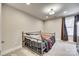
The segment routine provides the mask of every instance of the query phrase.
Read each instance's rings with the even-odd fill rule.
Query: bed
[[[50,39],[52,40],[46,39],[49,37],[46,37],[46,35],[40,31],[37,32],[22,32],[22,45],[23,47],[27,47],[33,51],[41,55],[43,55],[45,51],[46,52],[47,52],[51,49],[55,42],[55,33],[47,33],[52,35],[51,36]]]

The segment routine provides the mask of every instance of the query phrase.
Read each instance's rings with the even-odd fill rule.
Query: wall
[[[0,56],[1,54],[1,31],[2,33],[1,28],[2,30],[1,23],[1,2],[0,5]]]
[[[54,19],[45,21],[45,32],[53,32],[51,33],[55,32],[56,34],[56,38],[57,40],[61,39],[61,29],[62,19],[61,18],[58,18]]]
[[[2,16],[3,20],[2,23],[3,31],[2,36],[4,41],[6,41],[2,44],[3,46],[2,50],[3,48],[3,55],[5,52],[8,53],[5,51],[13,50],[11,49],[16,49],[16,47],[21,47],[22,43],[22,31],[28,32],[32,31],[30,32],[34,31],[38,31],[43,30],[43,22],[40,20],[30,16],[25,13],[18,10],[5,5],[3,5],[2,8]]]

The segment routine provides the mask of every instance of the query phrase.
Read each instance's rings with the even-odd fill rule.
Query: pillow
[[[39,40],[38,41],[34,39],[29,39],[32,41],[40,43],[43,41]]]
[[[41,37],[41,35],[30,35],[31,38],[34,38],[42,40]]]
[[[49,34],[44,34],[43,33],[42,38],[47,40],[50,39],[51,35]]]
[[[27,34],[23,35],[27,38],[31,37],[29,36],[31,35],[25,35]]]
[[[33,35],[31,34],[37,35],[41,33],[41,31],[37,31],[35,32],[28,32],[28,34],[30,34]]]
[[[37,40],[30,38],[31,41],[35,41],[36,43]]]

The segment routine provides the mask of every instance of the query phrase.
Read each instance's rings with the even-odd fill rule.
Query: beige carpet
[[[56,41],[56,42],[50,51],[44,54],[43,56],[78,56],[78,54],[76,50],[76,43],[72,42],[66,42],[59,40],[60,41]],[[40,56],[27,48],[23,48],[21,49],[17,50],[10,53],[6,54],[6,56]]]
[[[78,53],[76,49],[76,43],[72,42],[68,42],[60,41],[56,41],[56,42],[52,48],[48,53],[44,54],[44,56],[78,56]]]

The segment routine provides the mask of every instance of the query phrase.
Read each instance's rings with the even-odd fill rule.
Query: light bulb
[[[67,13],[67,11],[64,11],[64,13]]]
[[[30,3],[25,3],[28,5],[30,5]]]
[[[48,15],[51,15],[56,14],[54,13],[56,12],[52,11],[48,13],[50,14]]]
[[[49,16],[50,15],[56,14],[55,13],[52,8],[49,12]]]

